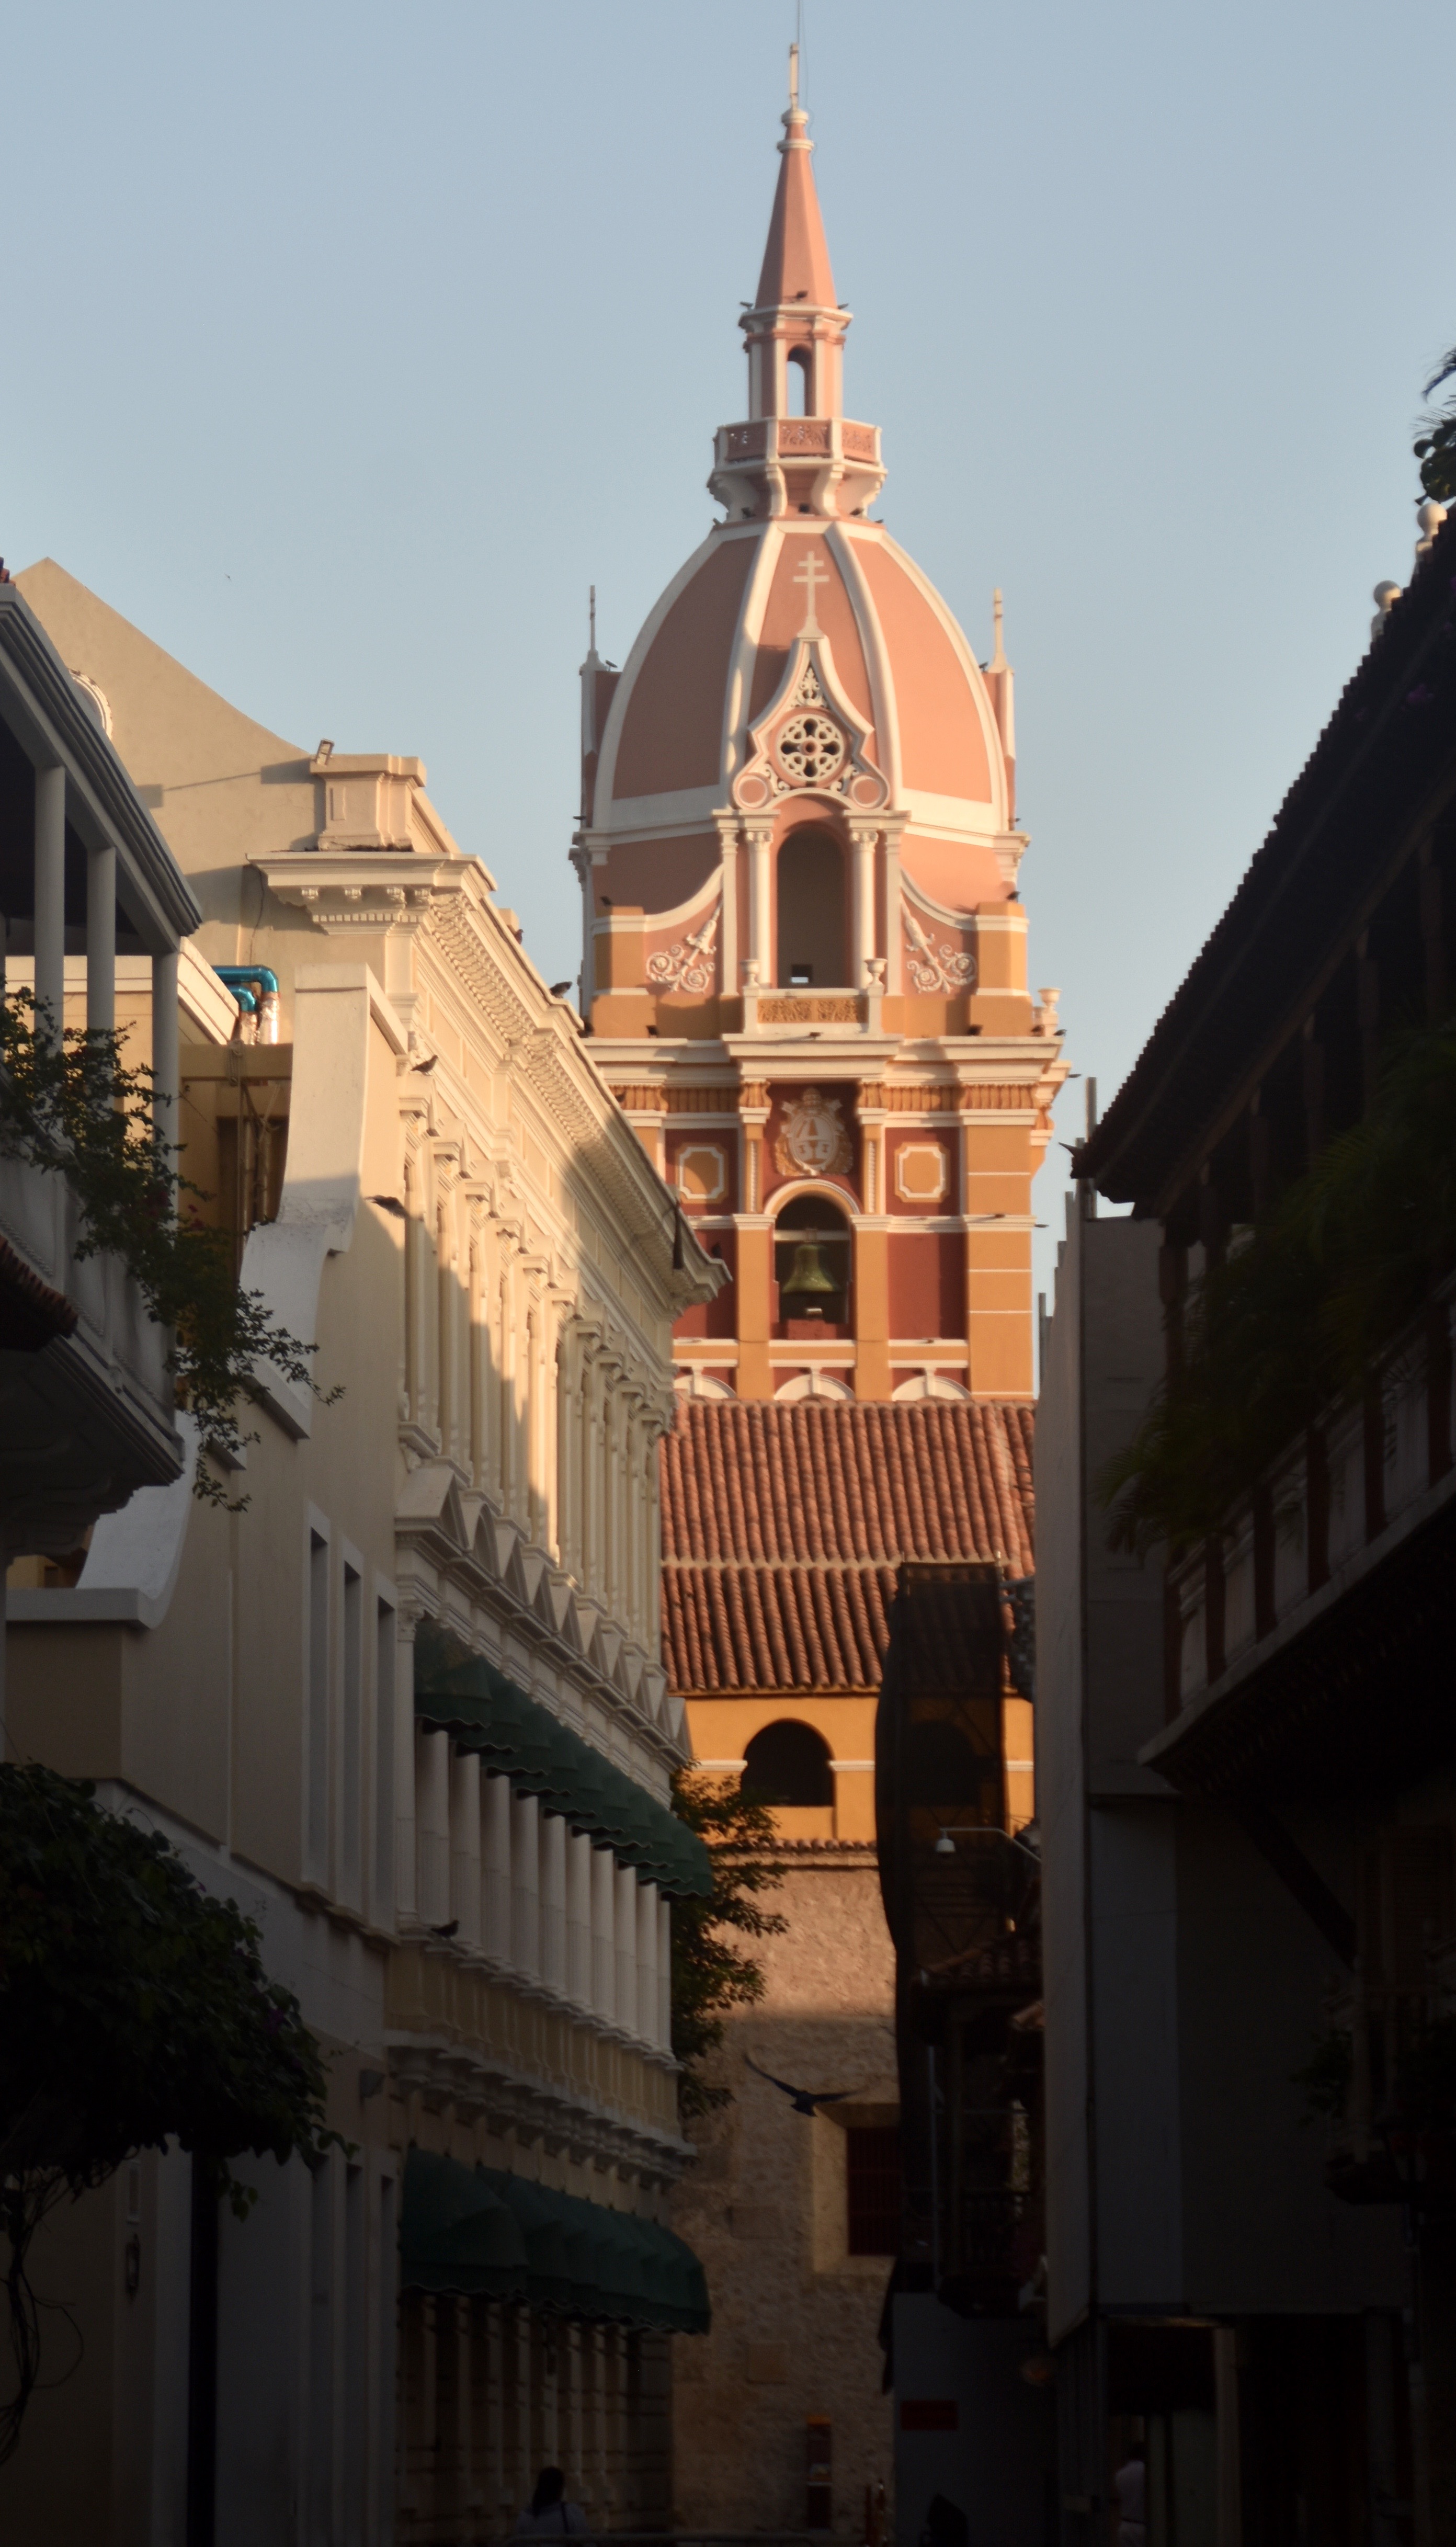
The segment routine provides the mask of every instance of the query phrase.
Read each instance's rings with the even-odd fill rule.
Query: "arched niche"
[[[740,1786],[782,1805],[799,1808],[832,1805],[834,1798],[832,1769],[827,1745],[814,1727],[798,1719],[781,1719],[761,1729],[746,1745]]]
[[[815,991],[846,988],[848,981],[847,880],[845,855],[835,834],[822,824],[805,824],[788,833],[779,849],[777,861],[777,980],[780,987]]]
[[[853,1240],[847,1213],[820,1191],[793,1195],[776,1217],[774,1245],[774,1274],[778,1294],[778,1332],[811,1342],[817,1332],[832,1338],[848,1332]],[[792,1286],[804,1248],[814,1251],[814,1261],[833,1285],[829,1292],[797,1293]]]

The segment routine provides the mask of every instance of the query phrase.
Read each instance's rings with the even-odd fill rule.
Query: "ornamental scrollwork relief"
[[[719,912],[715,910],[701,928],[664,950],[659,950],[647,957],[646,970],[649,983],[657,988],[697,996],[709,992],[713,987]]]
[[[976,961],[973,954],[944,942],[936,947],[907,908],[903,915],[908,967],[913,988],[918,994],[951,993],[971,987],[976,981]]]

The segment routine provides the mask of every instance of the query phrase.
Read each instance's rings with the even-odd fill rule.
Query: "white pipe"
[[[63,1026],[64,977],[64,846],[66,775],[63,765],[35,769],[35,996],[38,1006],[47,1010],[58,1036]]]
[[[153,1125],[158,1140],[172,1153],[178,1140],[180,1069],[179,955],[175,949],[151,957]]]
[[[87,1028],[94,1032],[113,1032],[116,1024],[116,897],[117,863],[115,847],[109,844],[88,849],[86,941],[87,987]]]

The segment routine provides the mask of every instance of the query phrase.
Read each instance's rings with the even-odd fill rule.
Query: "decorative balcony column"
[[[488,1953],[508,1963],[512,1956],[512,1793],[507,1777],[486,1776],[481,1786],[481,1942]]]
[[[511,1958],[515,1966],[530,1978],[541,1974],[540,1814],[536,1796],[511,1796],[512,1887]]]
[[[592,2005],[592,1878],[593,1850],[590,1836],[584,1833],[569,1833],[565,1842],[565,1876],[566,1992],[580,2008]]]
[[[638,1962],[637,1909],[638,1880],[634,1869],[619,1867],[616,1872],[616,1997],[615,2014],[617,2026],[629,2035],[638,2033]]]
[[[593,1848],[591,1872],[592,1918],[591,1925],[592,1973],[591,1999],[594,2012],[608,2025],[614,2021],[616,2009],[615,1936],[616,1924],[616,1865],[610,1850]]]
[[[449,1916],[457,1921],[459,1941],[464,1948],[480,1944],[481,1876],[481,1827],[479,1754],[474,1752],[456,1753],[450,1765],[450,1797],[451,1884]]]

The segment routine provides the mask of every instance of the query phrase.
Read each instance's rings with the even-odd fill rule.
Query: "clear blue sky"
[[[753,290],[771,198],[792,0],[566,0],[522,7],[486,0],[14,6],[6,10],[4,397],[0,404],[0,548],[13,569],[49,553],[239,705],[298,743],[421,752],[444,819],[493,869],[548,979],[575,972],[575,674],[595,580],[604,651],[620,661],[652,598],[707,527],[711,430],[743,410],[736,305]],[[1450,198],[1449,11],[1422,0],[1226,0],[1218,9],[1048,0],[808,0],[806,88],[838,291],[852,305],[848,409],[885,426],[888,518],[987,652],[991,585],[1003,585],[1018,711],[1034,982],[1060,984],[1071,1061],[1111,1094],[1225,902],[1366,643],[1373,582],[1409,571],[1416,483],[1409,446],[1422,379],[1456,331]],[[1061,1223],[1053,1173],[1038,1207]]]

